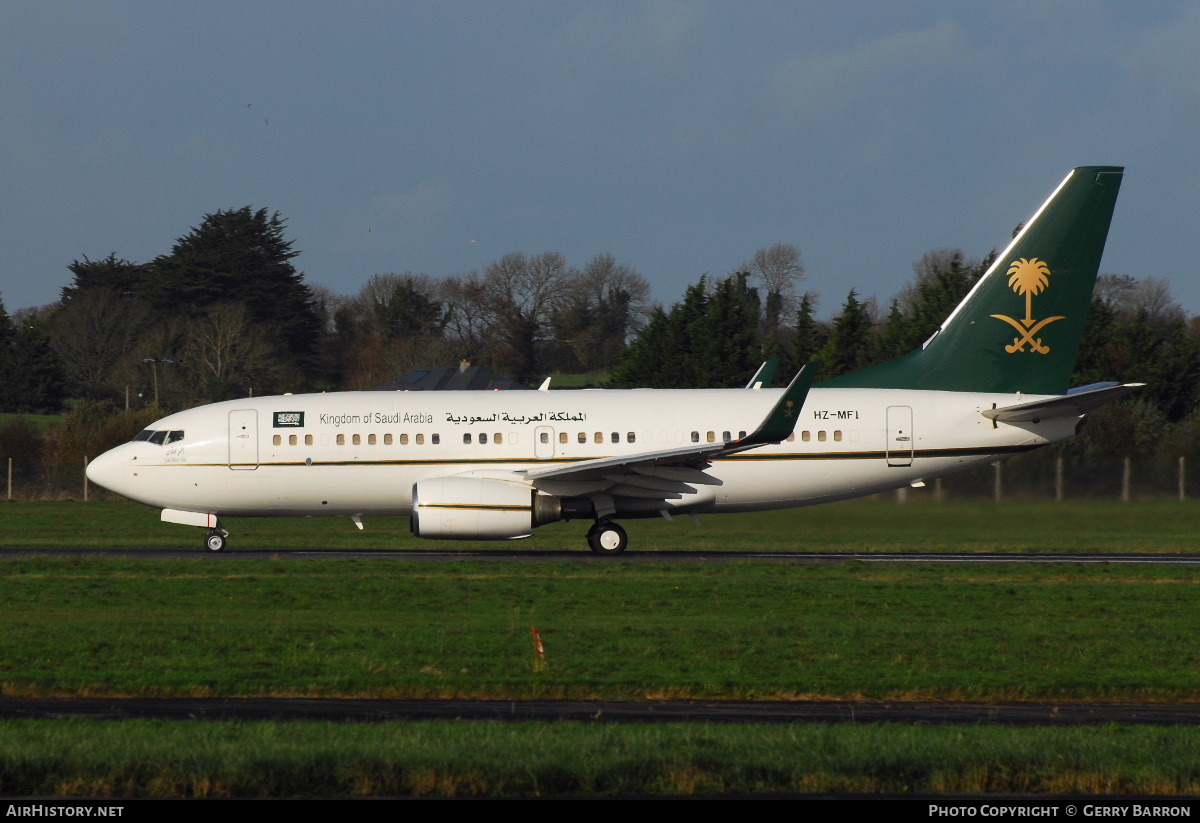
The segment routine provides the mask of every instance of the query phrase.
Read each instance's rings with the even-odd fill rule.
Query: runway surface
[[[1004,703],[872,701],[632,701],[584,700],[425,700],[298,698],[0,698],[0,719],[45,719],[84,718],[100,720],[150,719],[171,720],[248,720],[373,722],[432,719],[648,723],[684,721],[718,723],[863,723],[896,722],[938,725],[955,724],[995,724],[1017,726],[1072,726],[1111,723],[1171,725],[1200,725],[1200,703],[1175,704],[1010,702]]]
[[[614,557],[597,555],[585,550],[566,551],[493,549],[435,550],[416,549],[394,550],[321,549],[313,548],[235,549],[217,554],[195,549],[159,548],[92,548],[30,547],[26,548],[0,548],[0,556],[98,556],[176,559],[210,557],[219,560],[235,560],[240,557],[294,559],[339,558],[383,558],[401,561],[454,561],[617,563],[657,562],[675,563],[730,562],[749,560],[800,563],[836,563],[841,562],[970,564],[981,563],[1200,565],[1200,553],[1030,553],[1008,552],[840,552],[776,551],[630,551]]]

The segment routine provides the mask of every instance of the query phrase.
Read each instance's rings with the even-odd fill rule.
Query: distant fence
[[[916,500],[987,499],[1000,500],[1023,499],[1097,499],[1122,500],[1178,498],[1200,498],[1200,460],[1127,458],[1076,460],[1029,455],[928,481],[921,488],[901,488],[893,494],[898,501]],[[4,470],[3,493],[8,500],[65,499],[112,499],[116,496],[90,483],[85,474],[86,461],[68,465],[22,464],[11,458],[0,458]]]
[[[1189,461],[1182,457],[1171,459],[1148,458],[1138,459],[1126,457],[1080,461],[1063,458],[1030,460],[1021,458],[1000,462],[928,482],[921,489],[901,489],[896,493],[897,500],[920,499],[991,499],[997,501],[1019,499],[1099,499],[1125,501],[1140,499],[1200,498],[1200,461]]]

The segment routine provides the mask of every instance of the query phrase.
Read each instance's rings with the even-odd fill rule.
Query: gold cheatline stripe
[[[474,504],[437,504],[419,503],[415,508],[422,509],[462,509],[496,511],[531,511],[533,506],[512,506],[496,505]]]
[[[464,459],[396,460],[355,460],[314,462],[310,465],[303,462],[281,462],[235,463],[234,466],[314,467],[349,466],[409,466],[430,465],[523,464],[541,465],[553,463],[577,463],[620,455],[609,455],[596,457],[560,458],[499,458],[478,460]],[[885,451],[865,451],[861,452],[820,452],[777,454],[736,454],[713,458],[709,462],[797,461],[842,459],[865,460],[886,458],[889,453]],[[970,447],[916,450],[912,454],[913,459],[998,454],[1020,454],[1049,444],[990,447]],[[173,463],[169,464],[150,464],[153,467],[229,467],[229,463]],[[896,451],[891,456],[901,458],[909,456],[909,451]],[[611,467],[615,471],[622,467]]]

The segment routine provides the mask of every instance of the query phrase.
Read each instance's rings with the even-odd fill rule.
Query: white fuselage
[[[157,422],[152,429],[181,433],[173,442],[136,441],[119,446],[93,461],[88,474],[94,481],[133,500],[162,509],[233,516],[410,515],[413,484],[426,477],[466,473],[510,473],[585,460],[668,449],[711,440],[736,439],[755,428],[780,397],[782,390],[634,390],[462,392],[348,392],[264,397],[223,402],[173,414]],[[707,472],[722,481],[656,507],[671,511],[732,512],[791,507],[849,498],[924,481],[1064,439],[1075,433],[1079,417],[1056,418],[1037,423],[994,423],[979,412],[1038,399],[1030,396],[915,390],[814,388],[807,396],[790,440],[718,458]]]

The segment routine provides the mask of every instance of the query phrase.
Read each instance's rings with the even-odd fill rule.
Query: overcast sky
[[[281,213],[308,281],[350,295],[376,273],[457,274],[481,268],[509,251],[562,251],[575,266],[604,251],[637,268],[668,305],[704,272],[724,277],[761,247],[782,241],[799,246],[822,316],[836,311],[851,287],[886,304],[912,277],[911,263],[929,249],[955,246],[976,257],[1002,245],[1074,165],[1113,164],[1128,168],[1101,271],[1166,278],[1185,309],[1200,314],[1196,257],[1200,96],[1200,5],[1186,2],[883,2],[879,3],[505,2],[0,2],[0,293],[9,311],[57,300],[73,259],[110,254],[143,263],[164,252],[207,212],[250,205]]]

